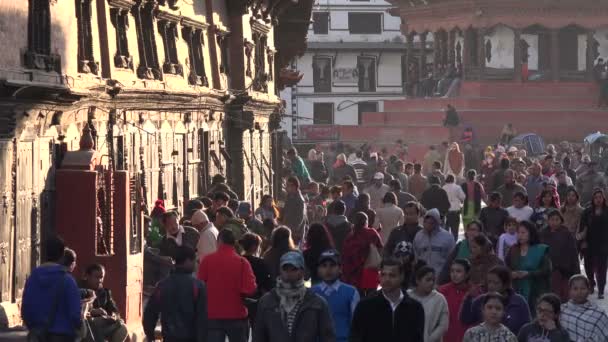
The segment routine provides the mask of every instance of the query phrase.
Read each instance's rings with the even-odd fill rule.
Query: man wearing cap
[[[253,330],[253,342],[283,342],[287,341],[296,342],[336,342],[336,335],[331,315],[327,303],[312,290],[305,287],[304,279],[305,271],[305,263],[303,255],[297,251],[292,251],[284,254],[280,259],[280,272],[275,289],[263,296],[258,303],[258,310],[255,326]]]
[[[242,201],[239,204],[237,211],[237,214],[240,219],[243,220],[249,230],[250,231],[255,233],[261,236],[265,236],[265,229],[262,222],[253,215],[252,207],[250,202]]]
[[[504,176],[504,184],[495,190],[502,195],[503,202],[502,202],[505,207],[508,207],[512,205],[512,199],[514,194],[518,192],[526,193],[526,188],[516,182],[515,177],[515,172],[510,169],[505,171]]]
[[[237,199],[238,197],[234,191],[226,184],[226,179],[223,175],[219,174],[217,174],[212,177],[212,182],[210,186],[209,193],[208,191],[209,196],[213,198],[214,194],[218,192],[222,192],[227,193],[229,197],[233,199]]]
[[[192,226],[198,230],[200,235],[196,249],[198,263],[195,265],[198,266],[205,256],[214,253],[217,249],[217,237],[219,232],[215,226],[209,220],[206,214],[202,210],[198,210],[193,213],[191,220]]]
[[[222,229],[218,236],[218,250],[203,259],[199,268],[197,278],[205,282],[207,286],[208,302],[208,326],[209,330],[207,342],[225,342],[227,337],[230,342],[247,342],[249,336],[248,311],[243,302],[244,297],[252,296],[257,290],[255,276],[249,261],[236,253],[236,245],[237,241],[233,232],[227,229]]]
[[[370,197],[370,207],[375,210],[382,207],[382,201],[386,193],[390,191],[390,187],[384,183],[384,174],[380,172],[376,172],[373,177],[371,185],[366,188],[363,192],[368,194]]]
[[[349,337],[353,313],[360,299],[357,289],[350,285],[344,283],[339,280],[341,273],[341,265],[339,253],[335,250],[328,250],[321,254],[318,261],[318,274],[323,281],[312,288],[315,293],[325,299],[328,304],[332,316],[335,329],[337,342],[347,342]]]
[[[594,189],[599,188],[602,190],[606,190],[606,182],[603,174],[597,171],[597,161],[591,161],[587,163],[587,170],[579,176],[577,181],[576,188],[580,195],[581,199],[581,205],[586,206],[591,200]]]
[[[449,255],[455,244],[452,234],[441,227],[441,217],[438,209],[431,209],[425,214],[423,225],[423,229],[417,233],[414,239],[414,251],[417,258],[424,261],[435,270],[436,274],[440,274]]]
[[[307,220],[305,200],[300,190],[300,181],[294,177],[288,177],[286,184],[287,195],[283,209],[281,210],[280,219],[281,223],[291,229],[294,241],[297,245],[303,237]]]

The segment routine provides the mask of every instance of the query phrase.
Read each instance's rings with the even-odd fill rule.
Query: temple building
[[[129,325],[139,326],[141,321],[142,253],[145,216],[149,214],[156,200],[163,199],[166,208],[182,212],[187,201],[207,194],[212,175],[223,174],[240,198],[258,205],[263,194],[272,194],[276,187],[277,173],[273,172],[276,157],[273,153],[281,108],[279,90],[300,80],[299,71],[290,69],[290,61],[306,49],[306,37],[313,1],[267,0],[22,0],[0,2],[1,43],[0,59],[0,312],[6,313],[8,321],[0,320],[0,327],[19,324],[18,307],[26,280],[32,268],[39,264],[45,236],[58,231],[79,255],[79,268],[103,259],[114,265],[106,284],[116,293],[121,313]],[[83,198],[66,198],[75,194]]]
[[[401,138],[410,145],[411,150],[424,152],[430,144],[436,144],[449,139],[448,131],[442,126],[443,112],[447,104],[455,105],[464,127],[471,127],[475,133],[476,141],[481,144],[495,144],[504,125],[511,122],[520,133],[531,132],[541,135],[549,142],[569,141],[580,142],[589,133],[597,131],[597,123],[605,118],[605,111],[597,109],[598,90],[593,71],[597,59],[608,57],[608,26],[605,19],[608,14],[608,3],[589,0],[534,1],[518,0],[388,0],[393,6],[388,12],[402,20],[401,30],[407,46],[405,84],[411,84],[418,81],[420,75],[434,74],[441,78],[444,70],[452,69],[457,72],[461,83],[442,98],[416,99],[408,94],[407,99],[384,101],[383,111],[364,113],[361,128],[351,136],[378,136],[387,144]],[[420,53],[413,47],[416,42],[433,40],[433,54]]]
[[[404,90],[407,45],[400,29],[401,19],[390,15],[387,11],[392,5],[383,0],[352,1],[348,0],[322,0],[313,7],[312,22],[308,29],[309,42],[307,51],[300,57],[294,60],[293,65],[303,73],[302,81],[292,87],[287,87],[280,95],[286,102],[286,114],[282,122],[282,127],[296,144],[304,144],[321,140],[339,140],[342,132],[350,130],[361,124],[363,112],[383,111],[383,101],[403,98]],[[432,41],[422,43],[418,39],[411,47],[420,52],[423,45],[426,54],[432,55]]]

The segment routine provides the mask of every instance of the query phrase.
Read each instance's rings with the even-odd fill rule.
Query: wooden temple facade
[[[98,197],[96,212],[104,227],[115,231],[91,235],[89,239],[130,236],[130,256],[123,263],[142,257],[142,217],[151,210],[156,199],[163,199],[167,208],[181,211],[188,200],[206,194],[212,175],[223,174],[240,197],[256,206],[264,193],[272,194],[277,180],[272,166],[280,161],[273,154],[273,145],[280,140],[274,132],[282,110],[278,90],[299,80],[297,71],[287,69],[291,59],[304,52],[313,1],[265,0],[71,0],[24,0],[0,2],[1,43],[0,58],[0,307],[9,321],[0,320],[0,327],[18,323],[18,306],[28,274],[40,261],[44,236],[58,230],[55,205],[61,194],[56,191],[55,176],[68,152],[78,150],[84,126],[88,127],[93,140],[93,148],[100,157],[96,189],[111,198],[115,185],[106,172],[122,172],[122,181],[128,190],[118,203]],[[75,215],[93,208],[79,208],[77,200],[69,215]],[[114,223],[116,211],[125,213],[126,221]]]

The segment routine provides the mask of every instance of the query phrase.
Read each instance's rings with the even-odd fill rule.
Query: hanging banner
[[[333,82],[336,84],[357,84],[359,79],[359,75],[358,68],[334,68],[333,73]]]

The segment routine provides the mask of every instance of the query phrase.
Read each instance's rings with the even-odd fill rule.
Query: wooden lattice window
[[[165,57],[165,60],[163,64],[163,72],[170,74],[179,75],[183,75],[183,68],[178,59],[176,41],[178,37],[177,23],[167,20],[161,20],[159,23],[159,32],[161,35],[163,41]]]
[[[92,13],[91,4],[92,0],[75,0],[76,15],[78,30],[78,71],[82,73],[89,73],[98,74],[99,68],[99,64],[94,60],[92,31],[91,20]]]
[[[111,21],[116,31],[116,52],[114,56],[114,65],[118,68],[133,69],[133,59],[129,52],[128,39],[129,16],[128,9],[122,8],[110,8]]]
[[[154,13],[155,3],[143,0],[133,7],[133,14],[135,18],[138,41],[138,47],[140,58],[140,63],[137,69],[137,74],[139,78],[146,79],[151,79],[162,80],[162,75],[160,68],[156,48],[154,25]]]
[[[229,64],[228,55],[229,57],[228,48],[228,38],[227,34],[221,33],[217,33],[217,41],[220,53],[220,64],[219,68],[220,72],[228,76],[230,72],[229,69]]]
[[[58,55],[51,54],[51,27],[50,4],[50,0],[29,0],[28,26],[28,48],[24,55],[24,64],[26,68],[37,69],[60,72],[61,67],[60,58]]]
[[[203,44],[204,46],[204,33],[203,29],[199,28],[187,27],[187,26],[182,29],[183,40],[185,40],[188,46],[189,53],[190,71],[188,77],[189,83],[193,85],[200,85],[208,87],[209,85],[205,70],[204,63]]]
[[[266,34],[257,33],[253,33],[254,47],[254,54],[255,76],[253,84],[253,89],[264,93],[268,92],[268,75],[266,72],[266,60],[267,38]]]

